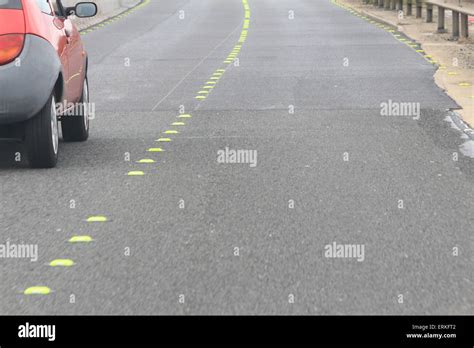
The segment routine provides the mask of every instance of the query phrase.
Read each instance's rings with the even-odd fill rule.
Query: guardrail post
[[[427,4],[427,13],[426,22],[429,23],[433,22],[433,5],[429,4]]]
[[[422,4],[421,0],[416,0],[416,18],[421,18],[422,16]]]
[[[469,35],[468,19],[468,15],[466,14],[461,14],[461,37],[463,38],[467,38]]]
[[[411,16],[412,14],[412,0],[407,0],[406,10],[406,14],[407,16]]]
[[[445,8],[438,6],[438,27],[437,32],[440,33],[444,33],[446,32],[445,25]]]
[[[453,38],[458,38],[459,36],[459,12],[455,11],[452,11],[453,25]]]
[[[403,11],[403,0],[398,0],[397,9],[399,11]]]

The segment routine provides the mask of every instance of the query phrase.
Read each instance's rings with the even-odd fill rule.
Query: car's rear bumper
[[[8,124],[25,121],[38,113],[46,103],[54,88],[61,70],[61,63],[55,50],[51,44],[45,40],[35,35],[26,35],[23,51],[17,60],[9,64],[0,67],[0,124]]]

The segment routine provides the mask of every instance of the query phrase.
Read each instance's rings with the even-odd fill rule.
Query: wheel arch
[[[64,87],[64,79],[62,71],[60,71],[58,75],[58,77],[54,86],[53,91],[56,101],[57,102],[62,102],[65,94]]]

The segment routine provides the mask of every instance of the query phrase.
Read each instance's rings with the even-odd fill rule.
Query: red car
[[[91,2],[80,2],[74,7],[64,7],[60,0],[0,0],[0,138],[18,139],[24,141],[30,165],[39,168],[51,168],[57,164],[59,139],[58,121],[61,121],[62,132],[64,141],[86,141],[89,135],[89,92],[87,76],[88,60],[78,30],[68,17],[73,14],[81,18],[94,16],[97,12],[97,5]]]

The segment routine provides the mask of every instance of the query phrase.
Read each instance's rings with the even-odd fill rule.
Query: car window
[[[0,0],[0,9],[22,9],[22,5],[20,0]]]
[[[63,17],[63,8],[60,3],[56,0],[50,0],[50,2],[56,15],[61,17],[62,15]]]
[[[50,5],[48,1],[49,0],[36,0],[37,4],[41,11],[42,12],[49,15],[53,15],[53,13]]]

